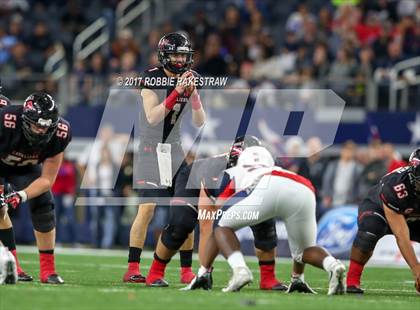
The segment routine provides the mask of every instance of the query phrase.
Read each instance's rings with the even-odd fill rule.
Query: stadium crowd
[[[352,1],[358,5],[340,5],[341,1],[295,1],[284,3],[271,0],[200,1],[188,4],[191,9],[177,14],[173,21],[158,25],[143,37],[135,26],[111,34],[111,40],[107,47],[96,52],[86,59],[73,59],[73,42],[77,34],[99,16],[107,16],[112,23],[118,1],[89,1],[89,9],[83,9],[84,4],[80,1],[50,1],[28,0],[16,2],[7,2],[0,10],[2,21],[0,29],[0,71],[9,76],[2,82],[11,94],[25,93],[24,86],[47,90],[53,94],[57,92],[57,83],[51,76],[43,75],[45,63],[58,44],[63,44],[74,90],[69,103],[89,105],[103,103],[116,75],[135,76],[145,68],[157,62],[155,48],[162,34],[181,29],[190,35],[196,49],[194,68],[203,75],[231,77],[231,87],[255,87],[259,85],[287,88],[331,88],[353,105],[364,106],[368,83],[374,79],[379,83],[379,103],[386,102],[389,69],[397,63],[420,54],[420,3],[412,0],[396,1],[388,0],[374,1],[368,0]],[[410,90],[410,98],[418,96],[420,87],[412,86]],[[410,80],[411,74],[403,77]],[[27,83],[36,79],[35,83]]]

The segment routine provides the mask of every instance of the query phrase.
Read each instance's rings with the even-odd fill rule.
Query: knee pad
[[[372,233],[363,231],[358,231],[355,239],[353,245],[358,248],[363,252],[372,252],[374,249],[378,241],[382,236],[378,236]]]
[[[50,231],[55,228],[55,219],[54,204],[51,192],[47,192],[33,199],[29,200],[29,207],[30,207],[33,226],[35,230],[41,232],[45,233]]]
[[[359,229],[355,239],[353,245],[358,248],[364,252],[372,252],[374,249],[379,239],[380,239],[386,234],[388,229],[388,225],[385,218],[379,214],[373,213],[365,217],[359,222]]]
[[[165,228],[162,233],[161,240],[164,245],[168,248],[174,250],[179,249],[187,238],[189,234],[193,231],[196,225],[197,221],[197,213],[191,208],[187,206],[177,206],[175,207],[171,206],[171,214],[170,218],[169,223]]]
[[[32,213],[32,221],[34,229],[39,232],[45,233],[49,232],[55,228],[55,214],[54,209],[46,210],[39,210],[35,209]]]
[[[263,251],[267,251],[271,250],[276,247],[277,243],[277,238],[275,222],[273,219],[271,219],[256,225],[252,226],[251,227],[254,237],[254,244],[256,248]]]

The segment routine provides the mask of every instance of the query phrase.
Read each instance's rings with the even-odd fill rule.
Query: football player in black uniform
[[[205,123],[205,115],[200,98],[194,83],[184,83],[193,79],[199,75],[190,69],[193,62],[193,52],[190,41],[183,35],[179,33],[170,33],[161,38],[158,44],[158,58],[161,65],[145,71],[142,77],[141,94],[143,101],[143,108],[140,115],[140,135],[139,170],[138,183],[140,187],[139,193],[141,200],[137,215],[131,227],[129,247],[128,269],[123,278],[124,282],[145,282],[145,278],[140,274],[140,257],[146,236],[148,225],[151,220],[159,198],[167,197],[169,205],[169,199],[173,194],[174,178],[185,157],[181,144],[180,133],[180,125],[182,117],[186,110],[192,108],[192,121],[198,128]],[[193,243],[191,238],[181,249],[181,282],[188,283],[195,276],[191,269],[191,263]]]
[[[411,269],[416,281],[420,280],[420,265],[410,241],[420,242],[420,149],[416,149],[411,155],[409,161],[409,166],[397,169],[385,175],[377,185],[370,189],[368,194],[359,207],[358,216],[358,231],[351,250],[350,265],[347,280],[347,293],[353,293],[362,294],[363,290],[360,287],[360,280],[365,265],[372,255],[377,242],[385,235],[393,233],[396,238],[398,246],[404,258]]]
[[[203,211],[204,219],[200,219],[200,261],[204,261],[203,251],[206,247],[206,242],[212,231],[213,220],[205,218],[215,212],[214,205],[219,192],[223,190],[220,183],[223,172],[226,168],[235,165],[238,156],[243,149],[249,146],[261,144],[257,138],[250,136],[237,138],[229,153],[198,160],[191,164],[183,167],[177,176],[174,197],[171,201],[169,224],[165,228],[159,239],[154,256],[154,260],[146,280],[157,285],[154,286],[169,286],[164,279],[165,269],[170,260],[194,229],[198,221],[199,212]],[[274,219],[270,220],[251,227],[254,235],[256,253],[259,260],[261,278],[260,279],[260,289],[286,291],[287,287],[275,278],[275,250],[277,243],[277,237]],[[203,286],[207,289],[211,289],[212,281],[209,277],[207,284]],[[211,273],[207,274],[211,277]]]
[[[2,196],[3,206],[0,210],[0,241],[13,252],[15,248],[15,242],[12,224],[6,209],[15,208],[27,201],[31,212],[32,221],[40,258],[40,279],[41,283],[60,284],[64,283],[60,276],[56,274],[54,259],[55,235],[55,219],[53,198],[50,189],[54,182],[63,158],[63,152],[71,140],[70,124],[59,116],[57,106],[52,97],[45,93],[33,93],[26,99],[23,106],[10,106],[0,109],[0,177],[5,180],[5,187]]]

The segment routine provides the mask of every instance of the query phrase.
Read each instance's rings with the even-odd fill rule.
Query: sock
[[[16,250],[17,249],[10,251],[14,257],[16,262],[17,272],[18,274],[22,274],[20,273],[24,272],[22,268],[20,266],[17,255]]]
[[[360,287],[360,281],[361,277],[364,267],[364,265],[357,262],[353,260],[350,260],[350,264],[348,273],[347,274],[347,286],[353,286]]]
[[[159,258],[157,254],[155,252],[154,255],[154,259],[150,268],[149,273],[145,281],[149,283],[153,282],[158,279],[162,279],[164,278],[165,270],[167,265],[170,261],[170,259],[166,260]]]
[[[11,228],[4,229],[0,229],[0,240],[3,244],[13,255],[15,259],[18,273],[19,274],[23,272],[22,268],[20,267],[16,251],[16,247],[13,227],[9,227]]]
[[[54,249],[50,249],[52,250],[39,250],[40,268],[40,278],[41,280],[45,280],[47,279],[49,275],[57,273],[55,271]]]
[[[133,247],[129,247],[129,250],[128,263],[140,263],[140,259],[142,251],[142,249],[141,248]]]
[[[298,274],[293,272],[292,275],[292,279],[291,279],[293,282],[293,279],[300,279],[303,283],[304,281],[304,274],[302,273],[303,274]]]
[[[180,255],[180,261],[181,267],[191,267],[192,265],[192,260],[193,250],[181,250],[183,251],[179,251]]]
[[[323,259],[322,265],[325,271],[330,272],[332,267],[335,263],[337,261],[334,257],[330,256],[328,256]]]
[[[203,266],[200,266],[198,271],[197,276],[200,277],[205,274],[205,273],[209,271],[209,269]]]
[[[268,280],[275,279],[275,261],[273,260],[269,261],[259,261],[259,266],[261,278],[261,282]]]
[[[232,269],[240,267],[246,267],[246,264],[243,256],[241,252],[237,251],[235,251],[227,258],[228,262]]]
[[[140,258],[141,256],[142,250],[141,248],[133,247],[129,247],[128,266],[128,272],[131,274],[140,274]]]
[[[0,229],[0,240],[3,244],[3,245],[9,249],[9,251],[12,251],[16,249],[13,227],[9,227],[11,228],[4,229]]]

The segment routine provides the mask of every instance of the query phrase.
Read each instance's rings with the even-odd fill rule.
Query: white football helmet
[[[254,166],[257,167],[262,167],[269,168],[274,167],[274,160],[272,156],[269,151],[265,148],[261,146],[252,146],[245,149],[239,157],[237,165],[245,168]]]

